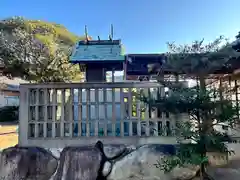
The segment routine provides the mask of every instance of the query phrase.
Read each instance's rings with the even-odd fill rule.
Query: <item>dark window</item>
[[[162,121],[158,122],[158,135],[163,135],[162,126],[162,122],[160,122]]]
[[[222,129],[224,130],[228,130],[228,126],[224,125],[222,125]]]
[[[169,112],[166,112],[166,118],[169,118],[170,115]]]
[[[170,122],[168,121],[166,121],[166,130],[167,136],[170,136],[171,135]]]
[[[162,118],[162,112],[160,108],[157,109],[157,114],[158,118]]]

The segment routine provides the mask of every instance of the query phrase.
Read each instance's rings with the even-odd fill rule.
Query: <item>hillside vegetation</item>
[[[82,76],[79,72],[79,67],[68,63],[68,59],[73,45],[79,40],[83,40],[84,36],[78,36],[70,31],[62,25],[38,20],[33,20],[20,17],[13,17],[0,21],[0,58],[5,67],[4,73],[13,77],[16,76],[24,78],[24,79],[36,82],[59,81],[65,81],[80,80]],[[16,69],[18,69],[18,73],[16,73]]]
[[[36,37],[39,37],[45,41],[48,41],[53,40],[58,43],[62,43],[65,45],[72,45],[78,40],[84,39],[82,38],[84,37],[80,37],[68,31],[64,26],[59,24],[53,23],[37,20],[30,20],[19,17],[15,17],[7,19],[6,19],[0,22],[0,29],[5,30],[11,32],[16,28],[20,28],[25,31],[29,33],[33,33]]]

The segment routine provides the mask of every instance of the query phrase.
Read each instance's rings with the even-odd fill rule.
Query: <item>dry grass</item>
[[[12,133],[10,132],[15,132],[17,127],[17,125],[0,125],[0,149],[2,149],[16,145],[18,142],[18,134],[16,133]],[[5,133],[9,133],[10,134],[5,134]]]

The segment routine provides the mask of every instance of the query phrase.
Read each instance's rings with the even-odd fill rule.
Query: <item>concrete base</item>
[[[136,137],[90,137],[70,138],[66,138],[68,137],[62,138],[43,138],[25,139],[27,140],[20,139],[20,143],[19,144],[24,147],[32,147],[36,146],[46,148],[63,148],[69,146],[79,146],[94,145],[97,141],[101,141],[106,145],[110,145],[108,144],[115,145],[123,144],[126,145],[130,145],[139,146],[149,144],[178,144],[176,138],[177,137],[168,137],[164,136],[154,137],[140,137],[134,136]]]

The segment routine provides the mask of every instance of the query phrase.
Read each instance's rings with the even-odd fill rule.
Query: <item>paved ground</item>
[[[17,125],[16,123],[0,123],[0,149],[2,149],[12,146],[16,145],[18,142],[18,134],[16,133]]]
[[[227,165],[221,166],[225,168],[239,169],[240,169],[240,159],[236,159],[229,161],[229,163]]]

